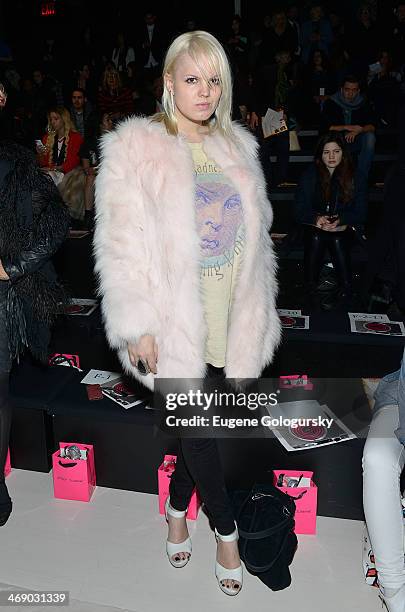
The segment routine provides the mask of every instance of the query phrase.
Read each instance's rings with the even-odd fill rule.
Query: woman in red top
[[[64,175],[80,165],[80,160],[79,153],[83,140],[82,136],[77,132],[72,122],[69,111],[63,107],[59,107],[48,111],[48,120],[47,133],[42,137],[43,147],[38,147],[40,166],[50,171],[53,171],[51,175],[57,184],[62,180]]]
[[[68,206],[71,217],[81,220],[84,216],[84,198],[85,176],[81,166],[80,149],[83,143],[83,138],[76,130],[72,122],[69,111],[62,107],[49,110],[47,131],[42,140],[42,145],[38,143],[37,150],[39,154],[39,164],[51,177],[58,187],[63,199]]]

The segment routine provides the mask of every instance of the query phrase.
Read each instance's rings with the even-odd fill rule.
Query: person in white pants
[[[375,400],[374,414],[363,455],[363,501],[366,521],[377,570],[381,597],[389,612],[405,612],[404,520],[401,499],[400,477],[405,464],[405,451],[403,435],[403,429],[405,405],[405,357],[400,370],[383,378],[378,387],[374,396]]]

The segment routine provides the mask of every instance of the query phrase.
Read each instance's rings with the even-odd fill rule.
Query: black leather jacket
[[[48,327],[57,313],[58,303],[64,299],[63,289],[57,280],[51,259],[66,237],[69,224],[69,215],[57,189],[39,169],[31,170],[31,184],[21,186],[24,176],[24,164],[0,157],[0,258],[4,269],[9,277],[8,286],[6,305],[7,309],[7,324],[11,357],[16,357],[26,345],[36,357],[45,358],[47,342],[49,338]]]

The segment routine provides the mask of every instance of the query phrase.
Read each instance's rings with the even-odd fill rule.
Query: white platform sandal
[[[169,561],[174,568],[183,568],[190,560],[192,551],[192,544],[189,536],[186,540],[180,543],[173,543],[168,540],[166,542],[166,550]],[[170,504],[170,498],[168,497],[165,504],[165,512],[166,522],[168,522],[168,515],[174,518],[181,518],[186,517],[187,511],[176,511]],[[184,553],[189,554],[187,558],[176,561],[173,557],[174,557],[180,553]]]
[[[234,569],[228,569],[224,567],[216,560],[215,569],[215,573],[220,589],[226,594],[230,596],[235,596],[241,591],[243,582],[243,573],[241,565]],[[233,542],[238,540],[238,533],[237,529],[229,535],[224,536],[218,533],[215,528],[215,536],[218,543],[218,539],[224,542]],[[222,584],[222,581],[231,580],[238,583],[239,587],[227,587]]]

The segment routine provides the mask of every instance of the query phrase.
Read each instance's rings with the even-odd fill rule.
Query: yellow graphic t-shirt
[[[193,156],[196,178],[196,213],[201,251],[201,283],[205,314],[208,330],[205,359],[215,367],[224,367],[226,352],[229,314],[231,302],[244,245],[245,231],[244,233],[242,202],[239,194],[232,183],[225,177],[215,161],[207,158],[203,148],[203,143],[189,143]]]

